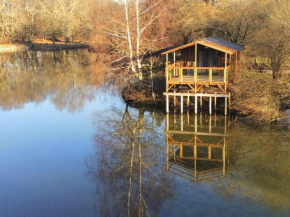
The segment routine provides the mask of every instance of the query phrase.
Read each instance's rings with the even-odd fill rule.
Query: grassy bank
[[[290,108],[290,79],[289,75],[285,75],[276,80],[273,80],[270,74],[265,74],[261,73],[242,70],[239,76],[235,78],[234,82],[230,84],[229,90],[232,94],[232,109],[236,111],[240,114],[248,116],[255,120],[266,121],[268,122],[280,117],[283,116],[282,111],[286,109]]]
[[[17,42],[9,44],[0,44],[0,53],[5,53],[16,52],[33,50],[34,51],[56,51],[60,50],[79,49],[84,49],[89,48],[89,45],[85,43],[71,43],[57,42],[54,44],[50,41],[34,41],[36,42],[28,43],[17,43]]]

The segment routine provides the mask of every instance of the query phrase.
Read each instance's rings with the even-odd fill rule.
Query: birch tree
[[[142,60],[144,56],[149,50],[147,41],[151,40],[150,34],[145,35],[147,28],[153,25],[162,12],[159,10],[155,10],[162,0],[147,1],[141,2],[138,0],[126,0],[118,3],[111,3],[115,8],[115,12],[109,12],[109,22],[105,22],[103,27],[103,31],[108,37],[113,45],[111,48],[111,53],[116,57],[112,59],[111,64],[124,63],[127,59],[128,64],[129,74],[138,77],[139,81],[143,80],[143,76],[142,71],[143,69]],[[149,1],[151,4],[147,5]]]

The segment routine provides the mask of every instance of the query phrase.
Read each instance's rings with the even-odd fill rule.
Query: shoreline
[[[128,86],[121,91],[121,95],[125,103],[126,103],[132,107],[136,107],[137,108],[141,107],[145,107],[161,109],[165,110],[166,102],[165,97],[162,92],[155,91],[154,98],[150,92],[150,90],[143,86],[138,92],[137,85],[133,85],[129,87]],[[229,116],[232,115],[236,117],[248,119],[254,123],[258,123],[271,124],[280,122],[287,119],[289,124],[290,118],[290,108],[287,115],[284,116],[283,113],[286,113],[287,110],[281,110],[282,117],[267,119],[258,117],[252,114],[244,114],[239,108],[233,105],[229,109]],[[224,111],[222,106],[219,104],[216,110],[215,109],[216,114],[223,114]],[[175,109],[171,104],[169,109],[173,112],[179,111],[180,109],[178,105]],[[208,112],[208,108],[205,104],[201,110],[203,112]],[[187,110],[190,112],[194,112],[194,108],[191,104]],[[178,100],[178,104],[180,103]]]
[[[63,50],[82,49],[86,49],[90,48],[90,45],[85,43],[69,43],[67,44],[63,43],[59,43],[59,42],[54,44],[50,43],[38,43],[32,42],[34,43],[20,43],[4,44],[0,44],[0,53],[11,53],[15,52],[34,51],[56,51]]]

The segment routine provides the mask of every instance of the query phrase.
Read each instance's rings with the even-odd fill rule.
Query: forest
[[[93,67],[96,77],[96,82],[107,81],[123,87],[135,81],[151,80],[155,77],[164,76],[163,65],[159,54],[162,49],[191,42],[209,36],[216,36],[240,44],[245,47],[240,57],[240,74],[232,83],[230,88],[233,93],[233,108],[244,115],[252,115],[259,119],[272,120],[280,116],[280,111],[290,108],[289,56],[290,52],[290,2],[286,0],[40,0],[1,0],[0,27],[0,43],[32,42],[36,39],[71,42],[78,41],[90,43],[95,56]],[[262,74],[260,70],[268,70],[272,74]]]

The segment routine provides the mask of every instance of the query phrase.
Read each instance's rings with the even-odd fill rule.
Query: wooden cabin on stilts
[[[209,107],[209,113],[211,116],[213,104],[215,109],[217,105],[217,98],[224,98],[224,103],[225,115],[227,115],[227,109],[230,107],[231,95],[228,91],[229,78],[229,74],[235,73],[235,77],[239,70],[239,65],[238,61],[239,57],[239,53],[243,48],[243,46],[215,37],[209,37],[204,39],[171,49],[161,54],[166,55],[166,66],[165,70],[166,84],[166,92],[163,93],[166,97],[166,112],[169,112],[170,97],[173,98],[173,103],[175,107],[177,105],[176,100],[180,97],[180,110],[183,114],[184,106],[184,98],[185,96],[187,108],[188,106],[189,108],[191,100],[194,100],[194,110],[196,115],[198,111],[198,100],[201,106],[203,105],[203,99],[208,99]]]

